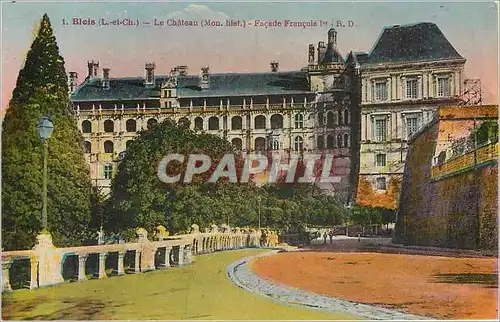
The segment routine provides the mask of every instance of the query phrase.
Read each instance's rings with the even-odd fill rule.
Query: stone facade
[[[498,226],[497,222],[498,206],[498,167],[497,163],[498,153],[498,141],[493,141],[466,153],[448,158],[443,158],[442,162],[436,162],[443,149],[437,142],[443,142],[442,137],[453,137],[453,134],[463,137],[470,135],[471,131],[468,121],[498,120],[497,106],[484,106],[465,109],[461,108],[440,108],[434,120],[414,136],[411,140],[406,164],[396,227],[396,241],[407,244],[469,249],[497,249],[498,239]]]

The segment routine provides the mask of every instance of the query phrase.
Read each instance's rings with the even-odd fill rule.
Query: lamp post
[[[49,116],[45,114],[39,121],[37,127],[39,135],[42,141],[43,151],[43,199],[42,222],[42,232],[48,233],[47,207],[47,170],[48,148],[48,140],[51,136],[53,131],[53,124]]]
[[[261,206],[261,196],[258,196],[258,228],[260,231],[261,225],[261,208],[260,210]]]

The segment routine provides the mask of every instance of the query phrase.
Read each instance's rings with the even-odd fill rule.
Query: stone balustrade
[[[208,232],[201,233],[197,224],[192,226],[189,234],[169,236],[164,227],[159,226],[155,235],[156,241],[149,241],[146,230],[141,228],[137,229],[138,241],[133,243],[127,243],[85,246],[58,248],[54,246],[50,235],[46,234],[37,235],[37,244],[31,250],[13,251],[2,252],[3,291],[11,291],[10,276],[10,267],[15,260],[29,259],[30,265],[30,289],[57,284],[64,282],[62,274],[65,260],[70,256],[78,256],[78,281],[87,281],[86,268],[87,260],[91,254],[97,254],[98,262],[97,278],[102,279],[108,277],[106,271],[106,260],[109,254],[117,254],[116,275],[125,275],[124,258],[128,251],[134,254],[134,266],[131,272],[136,273],[154,270],[158,268],[167,268],[173,265],[181,266],[190,264],[193,260],[193,255],[225,250],[253,247],[260,247],[261,231],[253,229],[242,229],[236,228],[232,229],[226,225],[219,227],[213,225]],[[160,255],[160,263],[155,264],[156,254]]]

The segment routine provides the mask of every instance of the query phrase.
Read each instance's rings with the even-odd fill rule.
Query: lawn
[[[197,256],[193,264],[183,268],[173,268],[145,273],[114,277],[103,280],[91,280],[84,282],[67,283],[36,290],[21,290],[2,295],[2,319],[80,320],[85,319],[156,320],[207,319],[214,320],[237,319],[243,320],[262,319],[303,319],[314,320],[337,319],[350,319],[357,318],[340,312],[335,314],[282,305],[243,290],[234,285],[226,275],[226,269],[229,264],[241,258],[259,253],[265,250],[249,250],[229,251]]]

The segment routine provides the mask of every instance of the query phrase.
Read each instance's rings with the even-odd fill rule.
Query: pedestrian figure
[[[327,241],[327,232],[325,231],[323,235],[324,243],[325,245]]]
[[[358,233],[358,242],[360,242],[360,239],[361,235],[362,234]]]
[[[332,230],[331,231],[330,229],[329,234],[330,243],[332,243],[333,237],[334,234]]]

